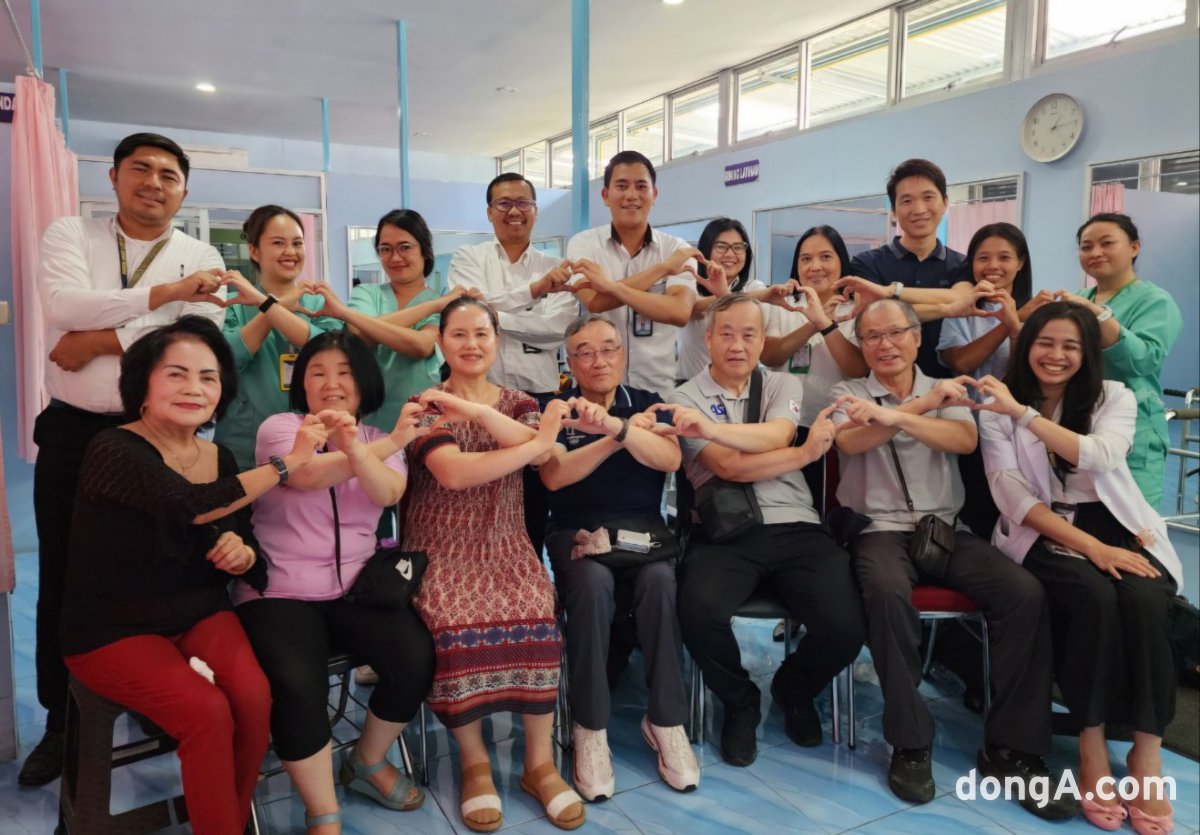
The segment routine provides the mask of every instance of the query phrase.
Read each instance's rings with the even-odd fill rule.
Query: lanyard
[[[124,236],[117,232],[117,242],[120,265],[120,277],[122,288],[126,289],[137,285],[152,262],[167,243],[167,238],[158,241],[149,251],[131,277],[128,274],[128,268]]]

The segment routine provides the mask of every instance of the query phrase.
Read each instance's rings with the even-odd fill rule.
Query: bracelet
[[[903,288],[903,284],[899,281],[895,281],[891,286],[892,291],[891,296],[894,299],[899,299],[901,295]]]
[[[1102,311],[1096,317],[1098,323],[1102,323],[1113,317],[1113,312],[1110,306],[1106,305],[1101,305]]]
[[[624,442],[630,427],[629,419],[623,418],[621,420],[622,424],[620,429],[613,439],[618,443]]]
[[[823,336],[827,336],[834,331],[838,329],[838,322],[832,322],[824,328],[819,330],[819,334]]]
[[[274,305],[278,302],[277,296],[268,293],[264,302],[260,304],[258,308],[260,312],[265,313]]]
[[[1017,425],[1021,427],[1028,427],[1040,414],[1033,406],[1027,406],[1026,410],[1017,421]]]

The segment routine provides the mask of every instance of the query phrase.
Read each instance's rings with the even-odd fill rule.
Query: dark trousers
[[[1056,680],[1073,718],[1085,728],[1108,723],[1161,737],[1175,712],[1176,671],[1169,630],[1169,616],[1177,585],[1159,561],[1147,552],[1142,552],[1162,575],[1153,579],[1124,573],[1119,581],[1098,569],[1088,560],[1054,554],[1038,543],[1028,552],[1023,564],[1043,585],[1048,598],[1053,638]]]
[[[271,732],[279,758],[288,761],[302,760],[320,751],[331,738],[326,705],[329,687],[328,660],[334,652],[348,652],[356,663],[369,664],[381,677],[369,700],[370,711],[387,722],[404,723],[412,719],[429,689],[435,666],[433,641],[425,625],[410,606],[392,611],[345,602],[342,598],[329,601],[307,601],[265,597],[242,604],[236,610],[269,683],[272,695]]]
[[[987,743],[1041,755],[1049,750],[1051,738],[1050,711],[1052,664],[1049,624],[1044,591],[1034,577],[982,539],[960,529],[946,575],[935,581],[919,573],[906,553],[911,533],[889,531],[860,534],[851,546],[867,616],[868,642],[884,695],[883,729],[886,742],[905,749],[931,745],[934,735],[933,717],[918,690],[921,677],[921,628],[918,614],[911,604],[911,591],[918,582],[935,584],[966,594],[979,604],[988,623],[993,696],[984,729]]]
[[[793,691],[815,696],[858,654],[865,636],[865,622],[848,555],[836,545],[824,526],[803,523],[764,525],[756,532],[724,544],[713,543],[695,528],[679,573],[679,611],[684,641],[709,687],[727,708],[758,705],[759,691],[740,662],[740,654],[730,621],[740,606],[762,585],[779,595],[792,617],[806,625],[806,633],[795,652],[786,658],[777,673]]]
[[[52,405],[39,414],[35,422],[33,439],[39,447],[34,472],[34,511],[39,543],[39,579],[36,621],[36,642],[35,661],[39,703],[47,709],[46,731],[64,731],[68,675],[63,659],[59,632],[71,527],[76,493],[84,453],[92,438],[102,430],[123,422],[117,417],[90,413],[69,407]]]
[[[542,561],[544,550],[549,509],[548,504],[548,492],[536,470],[526,466],[523,470],[523,495],[525,528],[538,559]]]
[[[660,561],[616,572],[591,558],[571,559],[574,531],[550,532],[546,541],[560,600],[567,616],[566,641],[569,664],[569,700],[574,721],[591,730],[601,730],[607,727],[611,706],[607,669],[610,633],[616,608],[615,597],[618,583],[633,585],[632,606],[639,644],[644,657],[649,694],[648,715],[652,724],[662,727],[682,726],[688,717],[688,700],[682,672],[682,643],[676,607],[677,592],[674,562]]]

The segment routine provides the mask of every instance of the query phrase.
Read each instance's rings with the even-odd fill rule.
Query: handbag
[[[650,563],[678,559],[680,552],[679,543],[673,532],[659,519],[624,519],[605,522],[602,526],[609,530],[610,541],[615,545],[610,552],[595,555],[590,558],[614,570],[636,568]],[[650,549],[644,552],[616,546],[619,530],[649,534],[651,542]]]
[[[934,514],[925,514],[918,521],[893,439],[889,439],[888,446],[897,471],[908,509],[913,518],[915,526],[908,550],[909,557],[918,569],[934,579],[941,579],[947,571],[949,560],[955,546],[955,528]],[[876,402],[881,404],[881,398],[876,397]]]
[[[405,551],[393,544],[385,547],[379,547],[363,566],[349,590],[343,589],[343,598],[349,602],[386,610],[397,610],[406,607],[418,588],[428,564],[428,554],[421,551]],[[333,509],[333,521],[335,544],[335,562],[339,586],[342,586],[341,570],[340,522],[335,490],[330,486],[329,491]]]
[[[729,481],[715,476],[695,490],[695,507],[706,535],[712,542],[723,543],[753,533],[763,525],[763,516],[756,497],[753,483]],[[752,373],[750,384],[749,401],[746,423],[759,423],[761,410],[762,372],[756,368]]]

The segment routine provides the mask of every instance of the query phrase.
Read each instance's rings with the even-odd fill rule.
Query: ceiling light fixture
[[[195,85],[195,89],[204,93],[215,93],[216,89],[214,85],[208,82],[200,82]]]
[[[681,5],[685,0],[662,0],[663,5]]]
[[[518,92],[518,88],[511,86],[499,86],[495,88],[496,92],[508,94],[514,94]]]

